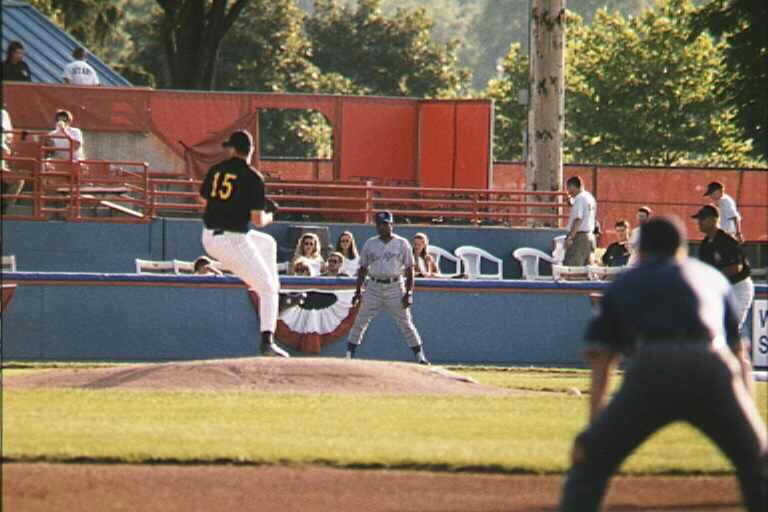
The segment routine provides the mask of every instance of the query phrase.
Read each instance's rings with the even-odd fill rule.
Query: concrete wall
[[[259,331],[258,317],[243,286],[236,278],[115,275],[29,274],[17,273],[5,275],[8,281],[19,283],[15,296],[2,317],[2,355],[7,360],[85,360],[140,361],[182,360],[256,356]],[[605,283],[579,283],[471,282],[428,280],[418,282],[413,310],[416,327],[420,330],[428,356],[437,363],[581,365],[582,336],[592,313],[589,293],[606,289]],[[411,361],[413,356],[390,316],[381,315],[373,321],[358,353],[361,358]],[[284,277],[282,287],[302,289],[351,288],[353,280],[330,280]],[[345,350],[345,338],[323,348],[322,356],[343,357]],[[768,288],[761,284],[756,293],[761,299],[768,297]],[[745,334],[751,338],[751,319],[747,320]]]
[[[259,329],[258,319],[244,287],[175,286],[171,284],[110,282],[80,282],[22,281],[3,318],[3,357],[7,360],[181,360],[255,356]],[[418,290],[413,312],[430,358],[437,362],[459,362],[523,364],[580,364],[580,336],[590,316],[590,304],[586,292],[557,294],[507,289],[490,293],[463,289],[432,287]],[[373,322],[359,351],[361,358],[410,361],[414,357],[389,315],[382,315]],[[342,357],[346,344],[343,339],[323,349],[322,356]],[[550,322],[542,312],[557,311],[558,322]],[[283,284],[290,284],[293,278],[287,278]],[[42,275],[40,279],[56,279]]]
[[[204,253],[200,240],[202,225],[199,220],[170,219],[158,219],[148,224],[135,224],[11,221],[3,222],[3,254],[16,254],[19,270],[32,271],[108,272],[134,272],[134,258],[155,259],[178,259],[191,260]],[[512,250],[522,246],[535,247],[550,253],[552,238],[563,231],[544,229],[525,229],[425,226],[414,227],[403,225],[396,228],[397,233],[409,238],[418,231],[426,232],[434,244],[451,251],[462,245],[473,245],[484,249],[504,260],[504,278],[519,278],[521,274],[519,265],[512,256]],[[329,228],[330,238],[333,244],[341,232],[348,230],[354,233],[360,247],[365,240],[375,234],[373,226],[357,224],[321,224]],[[285,258],[294,251],[286,245],[286,233],[295,223],[277,222],[266,230],[275,237]]]
[[[84,134],[86,155],[89,159],[148,162],[151,170],[155,172],[185,173],[185,162],[179,155],[170,149],[165,143],[152,133],[104,132],[89,131]]]

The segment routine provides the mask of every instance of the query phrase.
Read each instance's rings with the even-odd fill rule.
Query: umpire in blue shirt
[[[732,305],[732,289],[726,278],[711,266],[687,257],[685,228],[678,218],[655,217],[643,225],[640,240],[640,265],[619,277],[604,294],[600,312],[587,329],[585,355],[591,366],[590,425],[575,440],[572,451],[572,466],[565,481],[560,511],[586,512],[598,510],[610,478],[627,456],[656,431],[675,421],[685,421],[697,427],[717,445],[735,466],[746,506],[750,512],[768,511],[768,437],[751,392],[752,383],[751,366],[745,355]],[[611,401],[607,399],[610,377],[622,355],[631,356],[622,385]]]

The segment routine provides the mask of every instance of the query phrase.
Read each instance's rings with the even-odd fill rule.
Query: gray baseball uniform
[[[360,256],[360,266],[368,269],[369,279],[362,297],[362,304],[349,336],[349,344],[359,345],[371,321],[381,310],[391,313],[410,347],[418,347],[423,343],[413,323],[410,308],[404,308],[402,302],[405,291],[405,285],[402,278],[404,269],[414,265],[413,253],[410,243],[403,237],[393,234],[391,239],[386,243],[378,236],[371,238],[365,243]]]

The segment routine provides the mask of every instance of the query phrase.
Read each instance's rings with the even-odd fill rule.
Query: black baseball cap
[[[380,211],[375,214],[375,224],[384,223],[393,223],[394,219],[392,213],[388,211]]]
[[[231,147],[241,153],[248,154],[253,146],[253,138],[249,131],[245,130],[239,130],[241,131],[236,131],[231,134],[228,140],[224,141],[222,145],[224,147]]]
[[[704,205],[698,212],[692,216],[692,218],[699,219],[708,218],[710,217],[719,218],[720,214],[719,210],[716,206],[712,205]]]
[[[710,183],[709,184],[705,193],[704,196],[708,196],[712,194],[714,192],[718,190],[723,190],[724,188],[723,184],[719,182],[715,181]]]

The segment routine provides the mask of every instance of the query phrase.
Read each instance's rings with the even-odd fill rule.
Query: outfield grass
[[[238,461],[258,463],[323,463],[341,466],[365,466],[492,470],[546,473],[565,471],[570,441],[585,422],[585,398],[562,396],[489,397],[302,395],[229,392],[155,392],[58,390],[54,391],[5,391],[3,407],[4,457],[8,459],[70,460],[84,458],[137,462],[157,460],[184,461]],[[673,426],[660,434],[633,456],[624,470],[631,473],[697,472],[718,473],[731,470],[727,462],[708,441],[687,426]]]

